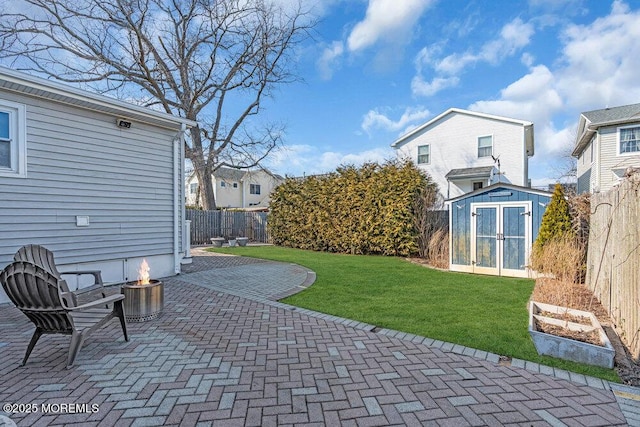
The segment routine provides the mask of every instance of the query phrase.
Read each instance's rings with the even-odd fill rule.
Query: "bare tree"
[[[248,168],[256,166],[282,141],[284,126],[277,123],[259,123],[256,116],[276,87],[297,80],[291,68],[295,46],[307,36],[314,23],[300,2],[293,8],[290,3],[271,0],[15,0],[6,5],[0,17],[0,57],[15,68],[34,72],[66,82],[78,84],[122,98],[135,99],[144,105],[196,121],[200,124],[191,130],[186,156],[191,161],[201,187],[204,209],[216,208],[211,174],[221,166]]]

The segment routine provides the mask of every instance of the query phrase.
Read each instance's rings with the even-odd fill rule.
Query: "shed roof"
[[[517,191],[532,194],[540,195],[550,197],[552,196],[552,193],[547,191],[534,189],[529,187],[524,187],[516,185],[504,183],[497,183],[450,199],[449,198],[446,202],[450,203],[480,194],[495,191],[499,189],[503,189],[507,191]]]
[[[190,127],[196,126],[198,122],[122,101],[106,96],[93,93],[66,85],[0,66],[0,89],[71,105],[79,108],[96,111],[131,120],[143,122],[165,128],[178,129],[183,125]]]
[[[445,176],[446,179],[452,181],[450,180],[466,179],[484,177],[490,177],[491,173],[494,168],[493,166],[485,166],[481,167],[475,167],[454,169],[450,170]]]

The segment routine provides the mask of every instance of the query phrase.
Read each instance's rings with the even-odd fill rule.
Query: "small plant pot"
[[[223,242],[224,244],[225,239],[221,237],[217,237],[213,238],[210,238],[211,244],[212,242],[213,247],[222,247]]]
[[[246,237],[239,237],[235,240],[237,240],[238,245],[243,247],[247,245],[249,239]]]
[[[611,369],[614,365],[615,351],[602,327],[593,313],[531,301],[530,305],[529,326],[529,331],[537,351],[541,355],[546,355],[572,361]],[[537,327],[538,321],[576,331],[597,332],[602,345],[596,345],[544,332]],[[589,319],[584,323],[576,323],[551,317],[543,316],[543,312],[561,315],[566,314],[582,318]]]
[[[229,239],[228,241],[229,247],[235,247],[237,243],[237,240],[235,239]]]

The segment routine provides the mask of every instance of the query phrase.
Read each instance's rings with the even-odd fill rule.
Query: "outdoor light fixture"
[[[125,119],[119,118],[116,121],[118,127],[127,129],[131,128],[132,122]]]

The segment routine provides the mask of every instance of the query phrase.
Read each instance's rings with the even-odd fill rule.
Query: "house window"
[[[195,194],[197,192],[198,188],[198,183],[191,183],[190,186],[190,192],[191,194]]]
[[[233,183],[233,188],[238,188],[238,183],[236,182]]]
[[[429,164],[430,162],[430,145],[420,145],[422,146],[418,146],[418,150],[417,163],[420,164]]]
[[[226,187],[226,183],[225,181],[221,181],[220,184],[221,187]]]
[[[15,176],[26,177],[26,132],[25,109],[24,105],[2,100],[0,100],[0,176]]]
[[[631,153],[636,153],[640,152],[640,127],[628,127],[626,128],[621,128],[619,131],[619,138],[620,142],[619,146],[620,154]]]
[[[485,157],[490,157],[492,154],[492,136],[482,136],[478,138],[478,158]]]
[[[250,194],[260,195],[261,193],[261,189],[259,184],[250,184]]]
[[[481,182],[473,182],[473,191],[484,188],[483,187],[483,182],[479,181]]]

